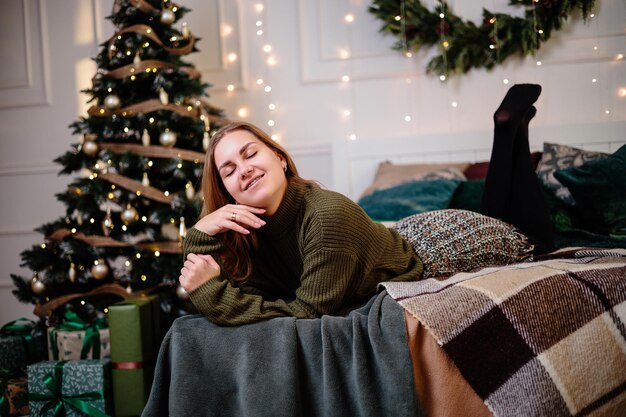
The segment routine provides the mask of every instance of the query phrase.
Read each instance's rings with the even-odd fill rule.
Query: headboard
[[[488,161],[490,156],[493,133],[489,131],[480,132],[439,134],[392,138],[366,138],[353,141],[347,140],[336,140],[333,144],[333,189],[346,195],[353,200],[357,200],[365,188],[372,182],[378,166],[382,162],[387,161],[395,163],[446,162],[473,162]],[[592,124],[531,128],[529,134],[531,151],[541,151],[545,142],[557,143],[595,151],[613,152],[626,143],[626,121]]]

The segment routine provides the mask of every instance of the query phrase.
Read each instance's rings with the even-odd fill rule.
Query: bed
[[[531,130],[533,159],[550,208],[558,251],[527,262],[483,269],[412,283],[386,283],[382,286],[403,308],[420,410],[427,416],[548,416],[589,415],[626,416],[626,141],[623,122],[608,124],[600,139],[591,126]],[[487,132],[459,136],[451,134],[428,137],[339,141],[334,146],[335,184],[338,190],[358,202],[373,219],[392,227],[397,220],[412,213],[448,208],[478,210],[488,164],[490,136]],[[555,142],[554,137],[568,139],[566,144]]]
[[[295,416],[556,416],[582,415],[625,416],[626,402],[626,243],[621,229],[626,211],[610,210],[612,218],[601,217],[601,229],[579,227],[587,218],[555,216],[561,234],[560,249],[527,262],[481,268],[473,271],[408,283],[384,283],[370,302],[344,316],[326,316],[312,320],[281,318],[234,328],[216,326],[198,315],[178,318],[163,341],[156,368],[156,375],[144,416],[175,415],[214,416],[248,415]],[[431,180],[443,185],[435,191],[448,197],[417,204],[420,210],[436,210],[441,203],[449,207],[462,183],[467,187],[461,209],[471,209],[480,190],[480,175],[485,172],[490,139],[479,133],[466,135],[460,141],[452,135],[441,135],[436,138],[344,141],[333,144],[335,188],[362,204],[364,197],[396,187],[394,199],[406,184],[418,183],[418,189],[433,191]],[[578,168],[596,161],[611,161],[624,144],[624,123],[608,124],[600,140],[585,140],[585,128],[573,126],[567,130],[571,140],[565,147],[603,155],[568,157]],[[533,142],[537,167],[545,167],[561,145],[549,140],[551,128]],[[605,200],[619,205],[626,195],[620,172],[608,177],[618,183]],[[394,219],[372,217],[393,227]],[[563,200],[556,199],[553,208],[562,209]]]

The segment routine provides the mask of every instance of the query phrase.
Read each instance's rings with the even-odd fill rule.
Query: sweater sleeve
[[[245,324],[272,318],[290,316],[301,318],[315,318],[324,314],[336,312],[340,309],[342,300],[352,281],[353,276],[358,275],[358,263],[354,255],[328,250],[321,250],[308,256],[302,278],[302,284],[296,291],[296,299],[290,302],[280,299],[271,301],[258,294],[244,292],[242,288],[235,287],[227,280],[220,276],[205,283],[190,293],[191,300],[199,311],[216,324],[228,326]],[[328,280],[332,276],[332,281]]]

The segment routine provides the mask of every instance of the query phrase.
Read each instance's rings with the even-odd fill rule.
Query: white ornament
[[[139,53],[137,52],[134,57],[133,62],[135,64],[140,64],[141,62],[141,58]]]
[[[104,106],[109,109],[116,109],[120,106],[121,102],[118,96],[114,94],[110,94],[105,97],[104,102]]]
[[[109,273],[109,268],[103,260],[96,260],[93,265],[91,269],[92,274],[95,279],[99,280],[103,279],[107,277]]]
[[[185,39],[189,38],[190,34],[190,33],[187,22],[183,22],[182,25],[182,34]]]
[[[142,184],[143,186],[148,187],[150,186],[150,182],[149,180],[148,173],[146,172],[143,173]]]
[[[167,130],[163,132],[162,132],[159,138],[159,141],[163,146],[168,147],[173,147],[176,143],[177,137],[176,133]]]
[[[175,22],[176,18],[175,14],[172,10],[168,9],[164,9],[161,13],[160,18],[161,23],[165,24],[166,25],[170,25]]]
[[[126,208],[121,214],[121,219],[124,224],[127,225],[134,223],[139,219],[139,215],[136,209],[129,204]]]
[[[188,200],[192,200],[194,198],[195,194],[195,190],[191,182],[188,182],[186,185],[185,193]]]
[[[189,295],[184,288],[180,285],[178,285],[176,289],[176,294],[179,299],[184,301],[189,299]]]
[[[185,221],[184,217],[180,217],[179,234],[179,238],[182,242],[182,239],[186,236],[187,232],[187,227],[186,229]]]
[[[163,87],[161,87],[159,91],[159,98],[160,102],[164,105],[167,105],[169,102],[169,97],[166,91],[165,91]]]
[[[142,144],[145,146],[149,146],[151,143],[151,138],[147,129],[145,129],[143,130],[142,139]]]
[[[202,143],[204,151],[207,151],[209,146],[210,140],[210,136],[208,131],[205,131],[203,137]]]
[[[36,273],[32,278],[31,283],[31,288],[34,293],[38,295],[39,295],[43,294],[46,290],[47,289],[44,283],[38,279],[38,277]]]

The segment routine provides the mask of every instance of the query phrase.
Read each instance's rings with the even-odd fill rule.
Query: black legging
[[[531,159],[528,136],[528,124],[537,112],[533,104],[541,94],[541,86],[532,84],[520,84],[512,86],[494,115],[494,137],[492,151],[482,200],[481,213],[510,223],[524,233],[535,246],[534,254],[546,253],[554,249],[554,245],[550,214]]]

